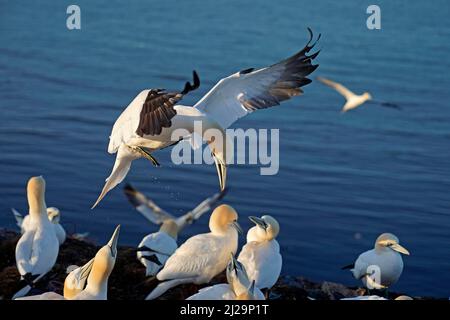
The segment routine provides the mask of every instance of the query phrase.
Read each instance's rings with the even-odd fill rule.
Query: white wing
[[[33,271],[34,266],[30,261],[32,256],[33,244],[33,239],[35,234],[35,230],[31,230],[24,233],[19,240],[16,246],[15,254],[16,256],[16,263],[18,270],[21,275],[24,275]]]
[[[217,285],[206,287],[199,290],[199,292],[187,298],[186,300],[233,300],[236,298],[234,292],[233,292],[228,284],[217,284]]]
[[[365,277],[368,268],[371,264],[370,258],[372,250],[370,250],[365,252],[358,256],[358,257],[354,264],[354,268],[351,270],[355,278],[359,280]]]
[[[192,210],[180,217],[175,220],[180,230],[184,228],[187,224],[191,224],[200,218],[204,214],[210,210],[223,198],[227,191],[226,189],[213,195],[209,197],[204,200]]]
[[[339,93],[345,97],[347,99],[351,98],[352,97],[356,95],[351,91],[349,90],[341,84],[338,83],[322,77],[317,77],[317,81],[318,80],[324,84],[334,89]]]
[[[61,224],[57,223],[53,223],[53,224],[58,241],[60,245],[64,243],[66,239],[66,233],[64,229]]]
[[[315,43],[310,45],[313,36],[311,30],[308,29],[311,37],[306,46],[300,51],[291,57],[271,66],[253,71],[253,69],[249,69],[241,71],[221,80],[194,106],[216,121],[223,128],[227,128],[238,119],[258,109],[262,109],[277,105],[281,102],[303,93],[301,87],[310,83],[312,81],[306,77],[314,71],[318,65],[312,65],[312,60],[317,56],[319,51],[309,56],[305,55],[314,47]]]
[[[155,202],[133,187],[128,183],[124,188],[125,194],[130,202],[135,208],[139,212],[148,220],[152,223],[159,225],[163,223],[166,219],[175,219],[175,217],[164,210],[158,206]]]
[[[157,278],[161,280],[180,279],[197,277],[200,273],[204,272],[211,273],[211,268],[217,268],[217,252],[221,252],[223,245],[222,241],[210,234],[201,234],[190,238],[176,250],[174,254],[168,259],[164,268],[158,273]]]
[[[250,280],[255,280],[257,287],[261,289],[270,288],[275,284],[279,277],[282,265],[282,258],[279,252],[279,246],[275,239],[269,242],[251,242],[244,245],[237,259],[244,265]]]

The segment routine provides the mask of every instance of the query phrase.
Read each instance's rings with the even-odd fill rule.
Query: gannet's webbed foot
[[[145,147],[140,147],[138,146],[137,148],[143,157],[152,162],[153,166],[158,167],[160,166],[159,162],[156,159],[149,151],[147,151]]]

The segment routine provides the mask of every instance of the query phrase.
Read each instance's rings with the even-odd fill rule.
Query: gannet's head
[[[363,96],[368,100],[372,99],[372,97],[370,93],[369,92],[365,92],[364,91]]]
[[[46,215],[45,191],[46,186],[46,182],[42,176],[36,176],[38,177],[33,177],[29,179],[27,186],[27,195],[29,207],[29,211],[30,215],[39,215],[43,216]]]
[[[179,228],[176,222],[172,219],[169,219],[164,221],[159,230],[166,233],[174,239],[177,240],[177,237]]]
[[[117,256],[117,245],[119,236],[120,226],[119,224],[115,230],[109,242],[99,250],[95,256],[91,271],[88,280],[88,285],[98,285],[107,280],[109,277],[114,267]]]
[[[399,239],[394,235],[390,233],[382,233],[377,239],[375,245],[375,249],[380,250],[387,249],[385,248],[391,249],[402,254],[408,255],[410,254],[408,250],[399,244]]]
[[[255,293],[255,280],[253,280],[250,285],[245,292],[241,294],[236,296],[236,300],[257,300]]]
[[[235,257],[233,253],[231,253],[231,258],[227,266],[226,271],[227,282],[228,282],[232,290],[235,294],[237,296],[247,292],[247,288],[249,287],[250,283],[246,270],[243,264],[238,261]]]
[[[63,294],[65,299],[72,299],[84,289],[86,284],[87,279],[93,266],[94,258],[81,267],[73,266],[69,266],[67,270],[69,272],[65,280]]]
[[[260,218],[254,216],[250,216],[249,218],[252,222],[256,224],[256,236],[260,239],[258,240],[263,241],[265,240],[269,241],[276,238],[279,233],[280,228],[278,223],[276,219],[271,216],[267,215],[265,215]]]
[[[234,228],[240,233],[242,233],[242,229],[238,223],[238,215],[236,211],[229,205],[224,204],[219,206],[212,212],[209,223],[209,227],[211,232],[221,234],[226,233],[230,228]]]
[[[58,208],[54,207],[51,207],[47,208],[47,214],[49,219],[52,223],[57,224],[60,222],[60,211]]]

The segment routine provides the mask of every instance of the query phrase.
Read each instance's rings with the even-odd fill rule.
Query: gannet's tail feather
[[[159,297],[165,293],[165,292],[174,287],[183,284],[187,283],[191,283],[193,280],[193,278],[186,278],[182,279],[176,279],[163,282],[162,282],[144,299],[147,300],[153,300]]]

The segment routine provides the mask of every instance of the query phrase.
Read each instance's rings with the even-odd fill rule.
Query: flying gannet
[[[207,283],[215,276],[224,270],[228,263],[230,253],[235,254],[237,249],[238,241],[238,232],[242,232],[242,230],[237,222],[238,216],[237,212],[229,205],[221,205],[212,212],[209,223],[210,232],[193,236],[180,246],[166,262],[165,266],[157,275],[158,280],[163,281],[147,296],[146,300],[151,300],[157,298],[168,290],[178,285],[187,283],[202,284]]]
[[[280,253],[280,248],[276,238],[280,230],[278,222],[272,217],[268,215],[265,215],[260,218],[252,216],[248,218],[256,225],[249,230],[247,234],[247,242],[243,247],[237,259],[245,266],[250,279],[256,280],[256,286],[261,289],[269,289],[278,281],[282,266],[282,257]]]
[[[238,298],[242,300],[264,300],[264,294],[259,289],[255,287],[255,282],[249,279],[244,266],[232,255],[226,270],[227,284],[219,284],[200,289],[199,292],[187,298],[186,300],[237,300]]]
[[[382,233],[376,240],[374,249],[362,253],[353,264],[343,267],[343,269],[350,269],[355,279],[362,280],[363,284],[369,289],[386,289],[397,282],[403,271],[403,262],[401,254],[409,255],[409,251],[399,244],[399,239],[394,235],[390,233]]]
[[[182,231],[186,226],[198,220],[202,215],[210,210],[223,198],[226,193],[227,188],[209,197],[204,200],[193,209],[181,216],[177,217],[169,213],[160,207],[151,199],[133,187],[128,183],[124,188],[124,192],[130,202],[135,208],[139,212],[150,222],[154,224],[160,225],[167,220],[174,220],[178,227],[178,232]]]
[[[373,100],[371,95],[368,91],[360,95],[354,93],[345,87],[341,84],[322,77],[317,77],[317,80],[330,87],[334,89],[343,96],[345,97],[346,101],[341,111],[343,113],[356,108],[363,104],[367,102],[373,102],[385,107],[389,107],[393,108],[400,109],[397,105],[392,103]]]
[[[141,91],[122,113],[114,124],[110,138],[108,149],[109,154],[117,153],[116,160],[111,173],[93,207],[97,205],[107,193],[122,181],[130,169],[132,161],[143,157],[151,161],[156,166],[160,165],[153,155],[153,152],[173,145],[184,139],[194,137],[194,126],[195,122],[201,122],[203,132],[197,132],[209,146],[214,160],[219,178],[220,189],[224,190],[226,183],[226,142],[225,129],[242,117],[254,111],[278,105],[283,101],[303,93],[301,88],[312,81],[306,77],[319,66],[311,64],[319,52],[307,56],[317,41],[311,45],[313,35],[309,27],[310,39],[304,48],[292,56],[273,65],[256,70],[252,68],[241,71],[222,79],[204,96],[192,107],[177,104],[187,93],[199,87],[200,82],[195,70],[193,84],[187,83],[182,92],[167,92],[161,89],[152,89]],[[178,129],[183,129],[187,134],[175,141],[171,134]],[[205,133],[211,129],[221,133],[221,137],[214,136],[206,137]]]
[[[60,223],[60,219],[61,215],[59,209],[55,207],[47,207],[47,213],[48,219],[53,223],[58,241],[60,245],[65,241],[66,237],[66,233],[64,229]],[[12,207],[12,211],[16,220],[16,224],[21,230],[21,234],[24,234],[26,230],[30,228],[30,222],[31,220],[30,215],[23,216],[20,212],[13,208]]]
[[[15,294],[13,299],[27,294],[35,282],[36,282],[51,270],[55,263],[59,252],[59,245],[54,226],[48,219],[46,203],[45,202],[45,181],[42,176],[29,178],[27,189],[27,194],[30,220],[27,229],[17,243],[15,252],[17,268],[21,276],[21,280],[26,286]]]

